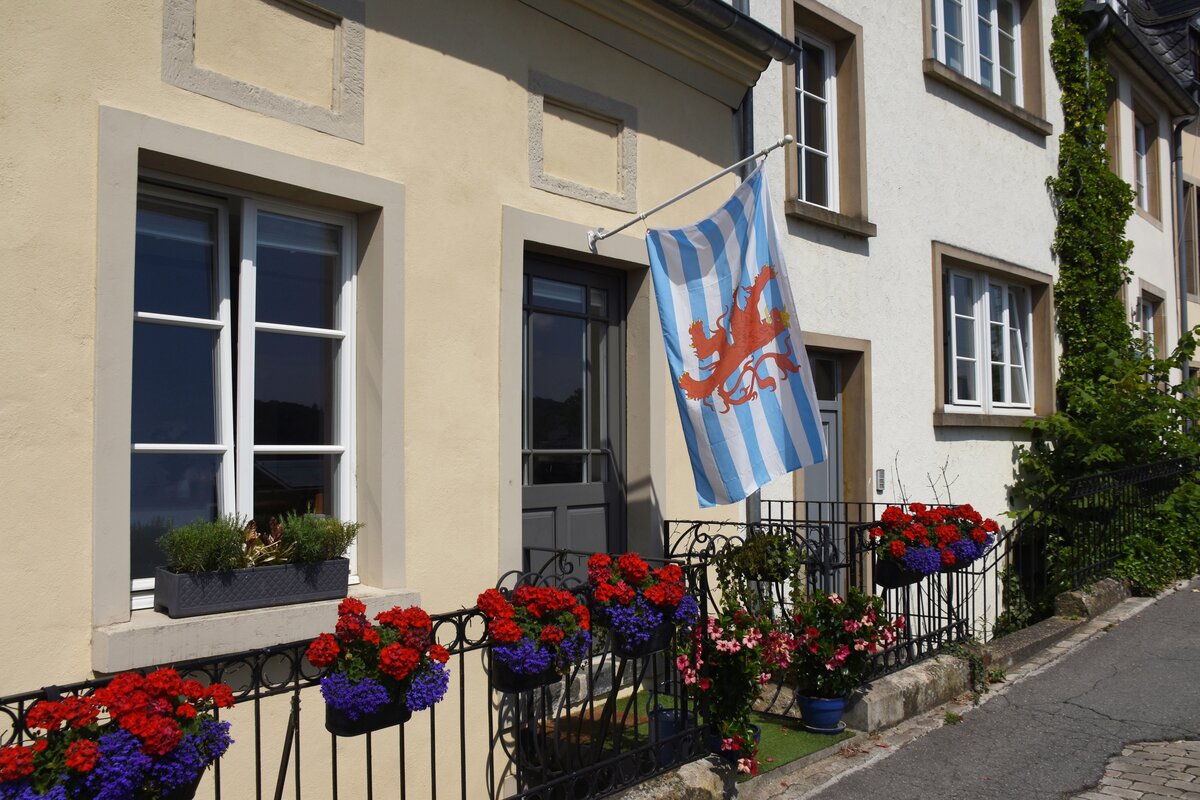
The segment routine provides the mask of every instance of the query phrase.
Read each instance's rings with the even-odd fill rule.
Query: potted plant
[[[721,550],[714,559],[719,585],[723,594],[735,596],[746,609],[769,614],[784,602],[783,584],[798,574],[801,566],[800,553],[789,531],[784,527],[751,526],[744,542]]]
[[[751,719],[751,711],[765,684],[776,674],[782,674],[790,664],[793,645],[792,635],[778,629],[768,616],[754,614],[736,605],[725,605],[712,617],[708,617],[706,627],[698,626],[679,649],[676,665],[689,694],[699,702],[707,698],[707,716],[705,720],[711,749],[735,764],[738,770],[753,775],[758,771],[757,752],[760,732]]]
[[[907,513],[902,506],[889,506],[883,513],[878,524],[869,529],[869,535],[874,542],[876,555],[874,573],[875,582],[883,588],[896,588],[913,583],[928,575],[962,568],[984,555],[994,542],[1000,526],[993,520],[984,518],[968,504],[954,507],[928,507],[918,502],[907,505]]]
[[[551,684],[585,658],[590,644],[590,613],[572,593],[558,588],[523,585],[512,590],[511,599],[492,587],[478,596],[476,605],[486,618],[491,656],[490,678],[493,688],[503,692],[516,692]]]
[[[120,674],[90,695],[39,701],[26,714],[25,724],[34,739],[31,743],[0,748],[0,797],[4,800],[67,800],[185,800],[193,797],[203,772],[225,753],[231,743],[229,722],[216,720],[216,709],[232,707],[235,698],[229,686],[218,683],[205,686],[194,680],[183,680],[173,669],[160,669],[145,676],[132,672]]]
[[[870,670],[872,656],[894,644],[905,623],[903,614],[889,620],[884,617],[882,598],[868,595],[852,587],[845,599],[835,593],[817,592],[807,597],[794,592],[791,622],[794,650],[789,675],[794,683],[803,722],[808,730],[819,733],[837,733],[845,727],[839,722],[852,692],[860,686]]]
[[[592,596],[594,621],[610,630],[613,652],[625,658],[640,657],[666,648],[676,625],[692,626],[699,615],[697,601],[685,591],[682,568],[672,562],[654,570],[636,553],[625,553],[614,559],[606,553],[595,553],[588,560],[588,580]]]
[[[343,556],[362,525],[320,515],[288,513],[281,521],[271,520],[266,531],[258,531],[254,523],[229,514],[213,521],[198,520],[171,530],[158,541],[169,563],[155,571],[155,607],[175,618],[345,597],[348,589],[349,561]]]
[[[394,608],[376,615],[377,627],[367,619],[365,605],[357,598],[346,598],[339,606],[335,634],[323,633],[309,645],[306,656],[311,664],[328,672],[320,679],[321,692],[326,704],[326,729],[339,736],[354,736],[407,722],[413,713],[430,707],[442,699],[448,689],[449,671],[445,665],[450,656],[444,647],[432,642],[432,620],[421,607]]]

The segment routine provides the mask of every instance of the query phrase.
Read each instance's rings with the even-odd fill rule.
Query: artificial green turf
[[[752,714],[752,721],[761,728],[762,732],[758,757],[760,774],[764,773],[851,738],[854,734],[848,730],[836,735],[815,734],[805,731],[798,720],[785,720],[760,714]],[[740,776],[739,780],[748,780],[750,776]]]

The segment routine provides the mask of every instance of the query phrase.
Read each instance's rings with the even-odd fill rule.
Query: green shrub
[[[313,563],[343,557],[362,525],[356,522],[343,523],[335,518],[314,514],[298,514],[290,511],[280,522],[283,547],[292,563]]]
[[[157,541],[166,556],[169,569],[179,573],[194,573],[232,570],[244,566],[245,529],[247,524],[244,519],[233,515],[227,515],[211,521],[197,520],[171,530]]]

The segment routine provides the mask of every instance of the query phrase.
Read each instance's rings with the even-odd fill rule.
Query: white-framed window
[[[150,607],[154,568],[163,562],[156,540],[171,526],[231,513],[254,519],[260,525],[289,511],[323,513],[354,520],[354,384],[355,222],[350,216],[290,205],[262,197],[221,193],[211,187],[169,187],[147,179],[139,188],[135,246],[132,381],[130,531],[133,608]]]
[[[1164,355],[1161,346],[1165,332],[1162,328],[1163,324],[1162,315],[1162,301],[1150,295],[1143,294],[1138,297],[1135,313],[1135,320],[1137,324],[1143,352],[1150,357],[1160,358]]]
[[[838,209],[837,143],[836,76],[834,65],[834,46],[806,34],[798,34],[795,39],[802,53],[795,67],[796,136],[798,179],[797,184],[799,200],[826,208]]]
[[[945,281],[946,403],[947,407],[988,412],[1031,411],[1034,394],[1032,369],[1032,313],[1029,287],[1004,281],[985,273],[954,269],[945,271]]]
[[[1021,71],[1020,34],[1020,8],[1017,0],[928,0],[933,52],[936,58],[951,69],[975,81],[1004,99],[1018,105],[1023,104]]]
[[[1142,119],[1135,115],[1134,122],[1135,145],[1134,160],[1134,180],[1135,200],[1137,207],[1147,212],[1151,211],[1150,193],[1148,180],[1149,176],[1150,148],[1153,142],[1153,138],[1150,134],[1148,124]]]

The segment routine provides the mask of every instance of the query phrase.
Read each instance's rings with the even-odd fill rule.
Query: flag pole
[[[689,195],[749,162],[766,156],[775,149],[791,143],[795,140],[792,135],[788,134],[773,144],[729,166],[669,199],[650,209],[635,216],[626,222],[611,230],[600,228],[588,231],[588,243],[590,251],[596,253],[598,242],[623,230]]]

